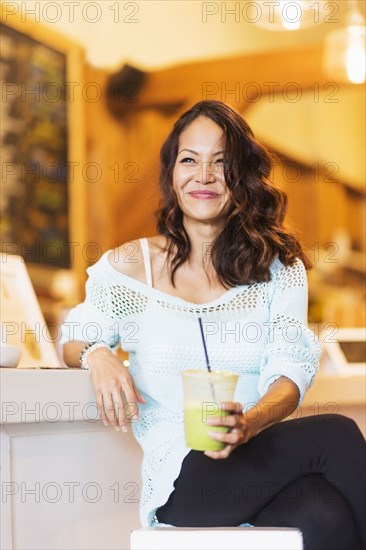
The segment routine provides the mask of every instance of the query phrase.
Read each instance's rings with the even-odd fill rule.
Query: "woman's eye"
[[[194,159],[190,157],[186,157],[180,160],[182,161],[179,162],[183,163],[187,163],[194,162]]]
[[[197,160],[191,157],[184,157],[178,162],[183,163],[195,163],[196,161]],[[215,160],[214,164],[222,164],[224,163],[224,159],[222,158]]]

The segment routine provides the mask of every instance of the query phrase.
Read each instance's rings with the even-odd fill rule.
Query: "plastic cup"
[[[184,412],[185,434],[186,446],[192,449],[201,451],[212,450],[220,450],[224,448],[225,444],[212,438],[208,435],[208,431],[228,433],[229,429],[223,426],[212,426],[207,423],[207,419],[227,416],[229,413],[221,409],[221,404],[226,401],[233,401],[236,386],[239,376],[233,373],[222,371],[207,371],[195,369],[188,369],[181,372],[183,378],[184,398]]]

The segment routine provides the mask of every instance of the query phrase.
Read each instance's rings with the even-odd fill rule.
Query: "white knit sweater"
[[[129,353],[130,365],[129,370],[147,403],[140,405],[140,420],[133,423],[133,431],[144,452],[142,471],[143,486],[140,507],[140,519],[144,527],[154,525],[154,515],[157,508],[165,503],[173,489],[173,482],[178,477],[183,459],[189,451],[184,442],[182,385],[180,371],[189,368],[207,369],[198,320],[198,316],[202,318],[212,370],[226,370],[240,374],[235,397],[246,408],[255,403],[266,391],[269,385],[283,374],[298,386],[300,393],[300,404],[318,369],[320,354],[320,345],[315,335],[307,326],[307,308],[308,294],[306,272],[303,264],[299,258],[293,267],[285,267],[277,258],[271,265],[271,281],[237,286],[224,293],[221,297],[208,303],[198,305],[170,295],[114,270],[108,259],[107,251],[96,264],[89,268],[85,301],[71,310],[62,328],[62,342],[74,340],[92,341],[103,340],[114,346],[119,345]]]

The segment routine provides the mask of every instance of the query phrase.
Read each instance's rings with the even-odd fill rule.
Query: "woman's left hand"
[[[226,433],[218,432],[209,432],[210,437],[225,444],[225,447],[219,451],[205,451],[204,454],[209,457],[215,459],[223,459],[228,457],[236,447],[244,443],[246,443],[259,431],[256,427],[255,421],[249,419],[242,413],[243,407],[239,402],[225,402],[221,404],[221,408],[229,413],[228,415],[214,418],[207,417],[207,424],[210,426],[223,426],[228,427],[230,431]]]

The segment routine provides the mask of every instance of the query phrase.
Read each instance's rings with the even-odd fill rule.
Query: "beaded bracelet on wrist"
[[[110,348],[107,343],[99,341],[100,342],[93,342],[89,343],[81,350],[80,355],[80,367],[89,371],[90,367],[87,361],[89,355],[94,351],[99,348],[105,347],[104,348],[110,349]]]

